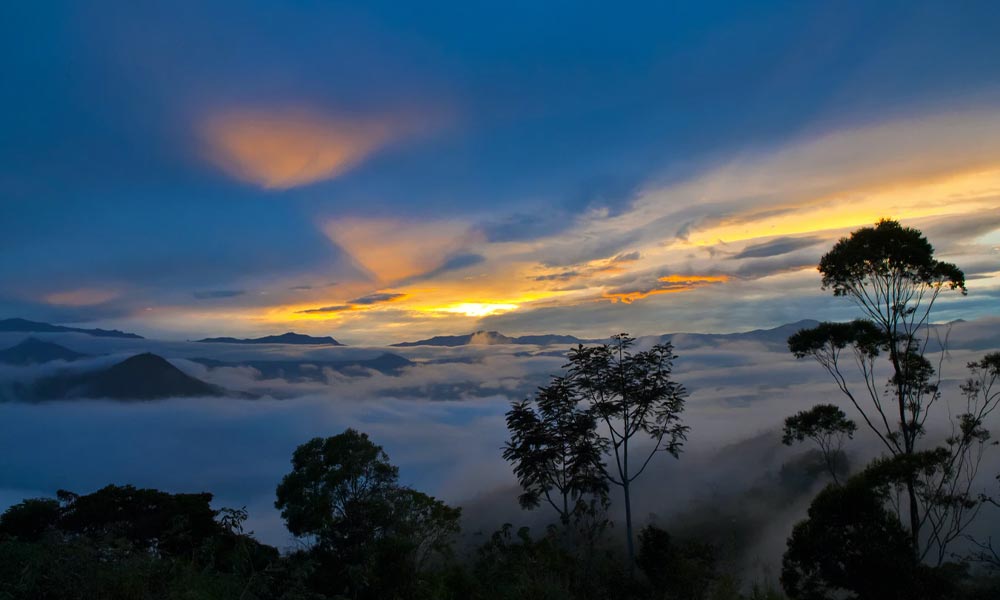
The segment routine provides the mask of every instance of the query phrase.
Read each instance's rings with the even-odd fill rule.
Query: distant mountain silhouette
[[[54,325],[48,323],[31,321],[19,318],[0,319],[0,332],[35,332],[42,333],[49,332],[53,333],[66,332],[82,333],[97,337],[127,338],[130,339],[144,339],[143,337],[136,334],[124,332],[117,330],[91,329],[79,328]]]
[[[325,380],[324,370],[329,369],[345,374],[363,376],[375,371],[388,375],[398,375],[402,369],[416,364],[401,356],[390,353],[384,353],[374,358],[364,359],[329,361],[304,360],[254,360],[230,362],[204,358],[196,358],[191,360],[211,368],[243,366],[252,367],[261,373],[261,377],[265,379],[283,378],[291,381],[300,380]]]
[[[34,400],[54,400],[74,398],[104,398],[118,400],[149,400],[173,397],[222,396],[227,394],[226,390],[199,380],[182,372],[165,359],[155,354],[145,353],[134,356],[103,370],[76,374],[62,374],[39,380],[26,391],[28,398]]]
[[[71,361],[86,357],[89,355],[76,352],[57,344],[43,341],[33,337],[28,337],[20,343],[10,348],[0,351],[0,363],[19,365],[39,364],[57,360]]]
[[[304,345],[326,345],[341,346],[345,345],[329,336],[321,337],[317,337],[291,332],[283,333],[285,334],[246,339],[227,337],[206,338],[196,341],[202,343],[256,344],[281,344]]]
[[[578,338],[573,336],[548,334],[540,335],[529,335],[518,337],[510,337],[494,331],[478,331],[470,334],[449,336],[437,336],[427,339],[410,342],[404,342],[392,344],[393,347],[431,346],[454,347],[469,345],[491,345],[504,344],[527,345],[540,345],[571,344],[588,343],[592,341]]]
[[[819,321],[807,319],[769,329],[758,329],[745,332],[718,334],[684,333],[665,334],[659,337],[661,341],[670,341],[677,348],[690,348],[717,345],[724,342],[743,341],[754,341],[773,347],[777,350],[786,349],[788,337],[803,329],[812,328],[819,325]]]
[[[551,334],[510,337],[494,331],[479,331],[465,335],[439,336],[417,341],[392,344],[393,347],[433,346],[446,347],[456,347],[470,345],[484,345],[503,344],[547,346],[552,345],[569,345],[606,343],[608,339],[584,339],[569,335],[559,335]],[[742,340],[764,343],[770,346],[785,345],[788,337],[801,329],[815,327],[820,322],[813,320],[804,320],[770,329],[760,329],[744,332],[717,334],[685,333],[674,333],[652,336],[641,336],[646,339],[656,338],[660,341],[671,341],[675,347],[693,347],[705,345],[716,345],[721,343]]]

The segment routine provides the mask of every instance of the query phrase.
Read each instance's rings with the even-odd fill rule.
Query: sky
[[[967,298],[944,296],[937,315],[944,320],[995,315],[1000,289],[1000,9],[996,2],[719,2],[608,4],[581,2],[243,2],[20,2],[0,5],[0,316],[118,328],[165,339],[303,332],[371,345],[488,328],[514,334],[556,332],[600,337],[614,332],[739,331],[810,318],[849,318],[854,312],[819,289],[818,259],[839,237],[886,216],[923,230],[941,257],[961,266],[970,280]]]

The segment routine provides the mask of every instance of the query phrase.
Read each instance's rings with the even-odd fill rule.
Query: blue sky
[[[512,334],[556,330],[590,335],[622,330],[740,330],[808,317],[837,318],[837,305],[821,294],[813,264],[839,236],[885,215],[923,229],[941,254],[973,277],[968,299],[942,305],[950,318],[989,313],[1000,295],[1000,8],[994,2],[725,2],[605,4],[575,2],[423,3],[248,2],[94,3],[9,3],[0,8],[0,46],[5,84],[0,87],[0,313],[5,316],[116,326],[163,337],[270,333],[292,329],[362,341],[390,341],[490,326]]]

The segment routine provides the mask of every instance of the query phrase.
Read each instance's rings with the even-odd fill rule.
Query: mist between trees
[[[820,323],[788,338],[789,353],[828,374],[845,400],[845,407],[804,401],[773,439],[796,449],[775,477],[757,479],[735,499],[669,511],[684,481],[651,486],[647,479],[672,473],[699,432],[684,420],[697,395],[689,392],[675,371],[676,351],[669,341],[640,348],[628,334],[570,350],[560,374],[506,412],[507,442],[495,451],[508,462],[521,488],[519,522],[497,523],[477,532],[462,531],[464,511],[400,482],[400,473],[376,439],[356,429],[307,441],[294,452],[289,470],[277,485],[275,506],[298,543],[282,552],[255,539],[244,508],[212,509],[210,494],[177,494],[112,485],[90,494],[59,493],[56,499],[32,499],[14,505],[0,517],[0,598],[658,598],[681,599],[770,598],[996,598],[1000,593],[1000,543],[976,524],[996,521],[1000,491],[991,426],[995,425],[1000,397],[1000,353],[984,353],[969,361],[964,382],[941,376],[949,329],[934,324],[933,309],[940,295],[965,295],[966,279],[958,266],[938,261],[923,234],[893,221],[882,221],[839,241],[819,263],[824,288],[857,308],[856,321]],[[748,580],[746,563],[764,522],[782,521],[795,505],[806,509],[805,519],[781,524],[781,570]],[[658,519],[640,507],[668,506]],[[753,440],[726,450],[746,452]]]

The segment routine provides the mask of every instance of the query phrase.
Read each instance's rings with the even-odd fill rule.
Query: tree
[[[837,470],[847,470],[842,449],[845,438],[852,438],[857,428],[855,423],[839,408],[833,405],[820,404],[785,419],[782,442],[786,445],[810,439],[818,446],[823,456],[827,469],[835,483],[839,483]]]
[[[932,407],[940,398],[940,373],[927,358],[931,336],[930,314],[938,297],[946,289],[966,294],[964,273],[955,265],[935,260],[933,247],[918,230],[901,226],[897,221],[881,220],[873,227],[861,228],[839,242],[819,261],[823,289],[832,289],[835,296],[849,298],[866,317],[850,323],[824,323],[813,329],[800,331],[789,338],[789,347],[796,357],[812,357],[829,372],[891,456],[915,455]],[[922,538],[921,529],[935,518],[939,524],[931,529],[949,529],[955,509],[970,495],[967,487],[961,500],[931,493],[921,496],[915,478],[902,483],[907,501],[898,516],[907,519],[911,553],[922,559],[935,549],[941,563],[951,532],[934,531]],[[951,489],[957,472],[953,467],[959,463],[970,466],[962,457],[974,449],[978,438],[967,436],[947,445],[955,458],[935,473],[939,483],[923,489]],[[841,361],[842,351],[850,346],[865,387],[861,394],[856,393]]]
[[[877,465],[851,478],[843,485],[830,485],[815,498],[808,511],[808,518],[795,526],[783,559],[781,582],[787,594],[794,600],[828,600],[847,597],[875,600],[892,599],[909,600],[946,598],[950,587],[945,571],[922,565],[910,550],[909,534],[892,512],[886,508],[889,492],[883,465]]]
[[[130,485],[121,486],[109,485],[90,494],[82,495],[63,490],[56,492],[61,504],[59,526],[63,531],[96,539],[114,537],[126,540],[134,547],[164,556],[188,556],[195,552],[204,542],[220,535],[221,529],[216,517],[218,513],[209,506],[213,497],[211,493],[173,494],[154,489],[136,488]]]
[[[58,501],[46,498],[25,499],[25,500],[8,508],[0,517],[0,536],[7,535],[26,541],[36,541],[48,532],[56,528],[60,514],[60,505]]]
[[[507,428],[512,438],[505,443],[503,458],[513,464],[515,474],[524,492],[518,499],[524,509],[536,508],[543,499],[558,513],[561,522],[565,528],[585,514],[593,504],[606,505],[608,488],[604,473],[602,456],[606,444],[596,431],[596,420],[591,412],[581,408],[578,396],[565,378],[557,377],[547,386],[540,389],[533,402],[528,400],[513,403],[506,415]]]
[[[635,562],[635,554],[631,505],[631,485],[644,471],[656,454],[662,452],[678,457],[688,430],[681,422],[680,416],[684,408],[686,392],[683,386],[671,379],[675,357],[670,343],[656,344],[648,350],[632,353],[635,339],[624,333],[612,337],[611,343],[587,347],[581,345],[570,351],[567,380],[576,398],[588,405],[590,411],[604,426],[603,434],[613,457],[613,468],[604,467],[605,476],[609,482],[622,488],[625,507],[627,544],[630,572]],[[651,447],[635,448],[636,436],[652,440]]]
[[[279,597],[269,592],[273,575],[282,570],[274,566],[281,561],[276,548],[259,543],[241,529],[247,512],[211,508],[212,494],[172,494],[153,489],[110,485],[88,495],[59,491],[59,499],[27,499],[0,515],[0,598],[238,598]]]
[[[716,550],[712,545],[697,541],[676,542],[669,533],[653,525],[648,525],[640,531],[637,564],[649,580],[653,588],[661,592],[661,597],[670,600],[701,600],[708,597],[712,585],[718,577],[717,568],[718,559]]]
[[[277,499],[275,503],[292,534],[302,537],[311,536],[320,546],[334,546],[344,543],[353,543],[356,536],[367,537],[369,525],[384,521],[391,512],[390,499],[397,488],[398,468],[392,465],[383,449],[370,441],[367,435],[348,428],[343,434],[326,438],[314,438],[296,448],[292,460],[293,470],[283,478],[276,491]]]
[[[297,448],[292,457],[293,470],[278,484],[276,504],[290,532],[313,542],[309,553],[323,568],[316,576],[316,587],[346,593],[353,597],[389,597],[405,595],[404,586],[418,585],[419,575],[431,556],[447,554],[459,527],[460,511],[422,493],[399,485],[397,470],[381,447],[371,442],[366,434],[348,428],[343,434],[327,438],[315,438]]]
[[[987,355],[978,361],[970,362],[967,366],[971,374],[961,388],[967,401],[966,412],[949,441],[961,443],[966,440],[979,442],[978,449],[982,448],[989,438],[989,432],[982,427],[983,420],[1000,405],[1000,352],[995,352]],[[966,536],[975,548],[972,556],[973,560],[987,565],[994,569],[1000,570],[1000,548],[994,546],[994,542],[991,535],[982,540]],[[1000,496],[993,496],[983,493],[979,496],[980,504],[988,504],[1000,509]],[[965,468],[965,472],[975,472],[982,454],[973,455],[970,463],[973,468]],[[995,478],[1000,483],[1000,474]],[[966,465],[958,465],[959,470]]]

